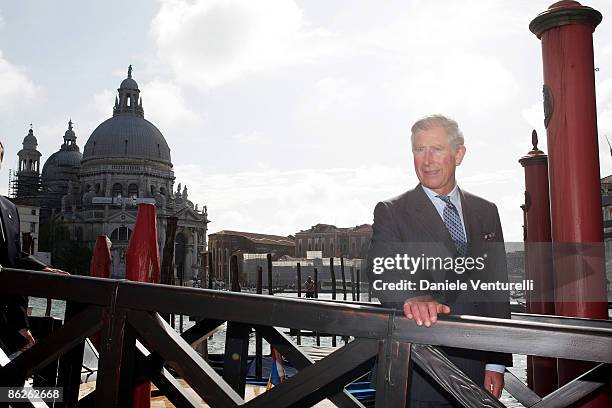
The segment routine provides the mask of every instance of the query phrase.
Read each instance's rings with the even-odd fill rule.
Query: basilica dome
[[[171,163],[170,150],[166,141],[162,134],[155,125],[143,118],[136,116],[118,115],[106,120],[97,127],[91,135],[84,147],[83,161],[98,158],[102,159],[111,158],[138,158]]]
[[[144,113],[138,85],[132,77],[132,70],[130,65],[127,78],[123,80],[118,90],[119,98],[115,100],[115,105],[113,109],[113,116],[102,123],[94,130],[84,147],[83,156],[83,164],[90,160],[115,158],[124,159],[143,159],[166,164],[171,166],[171,160],[170,149],[163,135],[156,126],[144,118]]]

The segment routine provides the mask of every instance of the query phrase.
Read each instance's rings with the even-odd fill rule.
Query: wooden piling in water
[[[340,263],[342,280],[344,299],[346,302],[347,298],[346,280],[344,266],[344,262],[343,257],[340,257]]]
[[[301,265],[299,261],[296,265],[297,275],[297,297],[301,299],[301,289],[302,285],[301,280],[302,280],[301,273]],[[301,345],[301,330],[299,327],[297,330],[297,338],[296,340],[298,345]]]
[[[315,290],[314,297],[317,298],[318,298],[319,287],[318,280],[318,270],[315,266],[314,271],[314,276]],[[320,336],[318,332],[316,332],[316,345],[319,346],[320,346]]]
[[[260,333],[256,331],[255,340],[256,341],[255,348],[256,356],[255,365],[255,375],[257,380],[262,380],[262,368],[263,350],[262,337]],[[257,266],[257,271],[256,294],[262,294],[262,289],[263,269],[261,266]]]
[[[354,301],[356,300],[355,293],[355,274],[354,267],[352,267],[350,268],[351,278],[351,295],[352,301]]]
[[[208,266],[208,289],[212,289],[213,287],[214,266],[213,255],[212,251],[207,252]]]
[[[268,275],[268,291],[270,295],[274,295],[273,291],[272,274],[272,256],[271,254],[267,254],[267,265],[268,271],[267,269]]]
[[[336,280],[334,266],[334,258],[332,257],[331,256],[329,260],[330,264],[330,274],[331,278],[332,296],[332,300],[336,300]],[[332,346],[335,347],[336,345],[336,336],[332,334]]]
[[[358,302],[361,301],[360,297],[361,297],[360,276],[360,270],[361,269],[357,268],[356,273],[356,288],[357,300]]]

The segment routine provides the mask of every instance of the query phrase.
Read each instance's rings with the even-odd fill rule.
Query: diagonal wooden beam
[[[467,408],[476,407],[490,407],[503,408],[504,405],[480,386],[475,384],[472,380],[457,367],[437,348],[429,345],[412,344],[412,357],[414,362],[418,365],[443,388],[448,392],[462,405]]]
[[[101,326],[102,309],[97,306],[90,306],[69,320],[60,328],[38,342],[31,348],[24,352],[18,357],[5,366],[0,369],[0,384],[9,384],[8,379],[13,378],[27,377],[39,369],[47,365],[52,361],[56,360],[59,355],[73,348],[89,336],[96,332]]]
[[[278,329],[274,327],[255,325],[254,329],[261,334],[263,338],[276,348],[296,369],[301,370],[315,363],[306,353],[305,353],[287,336]],[[343,389],[341,392],[330,397],[328,399],[338,407],[343,408],[364,408],[364,405],[359,402],[354,396],[350,394],[347,390]],[[364,370],[364,373],[370,370],[369,368]]]
[[[200,401],[192,396],[163,365],[163,359],[156,353],[149,353],[147,349],[138,341],[136,341],[135,358],[136,356],[136,370],[134,383],[138,384],[146,380],[154,383],[157,387],[162,395],[165,395],[174,406],[180,408],[189,408],[200,407]]]
[[[210,319],[204,319],[199,321],[192,327],[181,334],[181,337],[194,348],[200,343],[204,340],[213,335],[220,327],[226,320]]]
[[[146,312],[132,311],[128,313],[128,321],[138,333],[141,340],[147,345],[150,350],[156,352],[191,385],[198,395],[210,405],[216,407],[236,407],[244,403],[243,399],[198,355],[188,343],[184,340],[156,313],[152,315]]]
[[[193,408],[200,407],[200,401],[192,396],[167,369],[160,367],[159,370],[152,370],[151,380],[176,408]]]
[[[510,371],[506,370],[504,374],[504,389],[509,393],[520,403],[526,407],[530,407],[538,402],[542,399]]]
[[[245,404],[245,407],[272,407],[279,408],[290,407],[295,408],[310,407],[330,395],[338,392],[348,383],[360,375],[366,367],[369,368],[378,351],[378,341],[370,339],[358,339],[349,343],[318,362],[301,370],[297,375],[289,378],[282,383]]]
[[[608,383],[612,377],[612,369],[611,365],[602,363],[560,388],[551,393],[535,404],[530,406],[530,408],[543,408],[564,407],[568,406]]]

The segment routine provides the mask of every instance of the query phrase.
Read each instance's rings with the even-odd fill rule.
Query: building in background
[[[232,255],[241,255],[245,253],[256,254],[266,254],[270,253],[273,260],[277,260],[282,256],[287,255],[291,256],[295,251],[295,246],[294,237],[291,236],[287,237],[274,235],[235,231],[223,230],[208,236],[209,243],[208,246],[213,255],[214,271],[214,279],[225,282],[229,282],[229,260]]]
[[[333,257],[357,258],[364,259],[367,257],[367,250],[373,233],[372,226],[368,224],[364,224],[353,227],[345,228],[339,228],[333,225],[325,224],[317,224],[307,230],[301,231],[295,234],[295,257],[300,258],[305,258],[308,251],[321,251],[324,258]]]
[[[15,174],[13,197],[18,201],[30,199],[32,204],[40,206],[41,231],[40,246],[52,253],[54,265],[76,273],[87,273],[90,255],[98,235],[106,235],[112,240],[113,277],[125,277],[125,252],[133,227],[139,202],[155,203],[157,210],[157,226],[160,249],[164,247],[167,217],[178,217],[174,262],[177,280],[189,281],[199,276],[201,255],[206,249],[206,238],[208,219],[206,205],[201,209],[189,199],[187,186],[174,188],[175,180],[169,147],[163,135],[155,125],[144,118],[144,108],[138,85],[132,77],[132,69],[130,65],[127,77],[121,83],[112,110],[112,116],[97,127],[90,136],[81,154],[73,126],[70,120],[60,149],[49,157],[42,168],[40,187],[36,196],[32,199],[33,186],[40,167],[40,153],[36,150],[37,142],[31,129],[24,141],[24,147],[18,154],[20,162],[19,169]]]

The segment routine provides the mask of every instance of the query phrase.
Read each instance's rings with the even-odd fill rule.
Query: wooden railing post
[[[126,393],[130,401],[120,400],[120,392],[121,378],[130,377],[132,373],[124,372],[123,356],[124,354],[124,341],[126,321],[126,315],[125,310],[116,310],[113,304],[111,307],[106,309],[103,317],[104,323],[101,332],[102,337],[97,376],[96,383],[96,408],[102,408],[124,406],[130,406],[132,393]]]
[[[245,394],[248,355],[249,335],[251,330],[249,326],[243,324],[232,322],[228,322],[227,327],[224,358],[223,378],[243,399]],[[238,264],[236,255],[232,255],[230,259],[230,275],[232,278],[232,291],[240,292],[241,289],[238,280]]]

